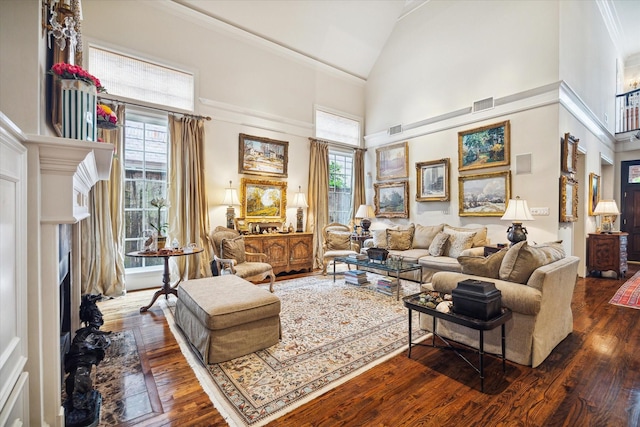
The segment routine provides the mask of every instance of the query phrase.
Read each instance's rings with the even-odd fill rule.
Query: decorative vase
[[[166,244],[166,241],[167,237],[165,236],[158,236],[157,239],[157,250],[165,248]]]
[[[97,119],[96,115],[97,101],[97,91],[95,86],[81,80],[67,79],[60,79],[62,97],[62,137],[91,141],[97,141]]]

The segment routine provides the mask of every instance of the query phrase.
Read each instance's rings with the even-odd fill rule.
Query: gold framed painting
[[[450,198],[449,191],[450,187],[449,174],[449,170],[450,158],[416,163],[416,201],[448,201]]]
[[[288,142],[275,140],[267,138],[252,136],[244,134],[239,134],[239,173],[266,176],[287,178],[288,174]]]
[[[591,216],[595,215],[594,211],[597,205],[600,200],[600,176],[594,173],[590,173],[589,178],[589,184],[590,182],[589,191],[589,215]]]
[[[458,177],[459,189],[459,216],[465,216],[492,217],[501,216],[505,213],[507,202],[510,198],[511,194],[511,175],[510,171],[463,176]]]
[[[374,183],[374,208],[376,217],[389,218],[409,218],[408,204],[409,192],[409,186],[407,181],[397,181],[399,182],[381,183]]]
[[[578,220],[578,182],[570,177],[563,175],[560,178],[560,209],[559,222],[574,222]]]
[[[396,144],[376,149],[376,175],[378,181],[401,178],[409,178],[409,165],[408,161],[409,157],[408,148],[408,142],[404,142],[402,143]]]
[[[577,164],[578,146],[579,140],[568,133],[565,133],[563,138],[561,139],[562,145],[562,151],[561,156],[562,160],[561,171],[568,173],[575,173],[577,169]]]
[[[242,178],[241,183],[241,216],[247,223],[261,221],[277,221],[281,222],[286,220],[287,195],[287,182],[283,181],[266,180]]]
[[[490,167],[510,165],[510,121],[507,121],[485,126],[479,128],[458,132],[458,157],[459,171],[472,170]]]

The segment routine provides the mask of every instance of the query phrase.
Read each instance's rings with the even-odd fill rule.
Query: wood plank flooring
[[[626,279],[586,278],[578,280],[573,298],[574,332],[555,349],[545,362],[535,369],[507,362],[507,373],[503,375],[500,362],[490,357],[486,366],[485,393],[480,392],[480,381],[475,372],[449,352],[425,347],[414,347],[411,360],[403,353],[375,367],[329,392],[274,421],[269,426],[589,426],[640,426],[640,311],[608,304],[609,300]],[[159,306],[155,305],[146,313],[139,313],[139,307],[147,304],[155,290],[130,292],[125,297],[99,303],[106,323],[101,330],[133,330],[142,341],[139,345],[152,411],[121,424],[126,426],[222,426],[226,424],[205,393],[182,355]],[[125,413],[137,414],[134,401],[121,410]],[[634,274],[640,266],[631,264],[627,278]]]

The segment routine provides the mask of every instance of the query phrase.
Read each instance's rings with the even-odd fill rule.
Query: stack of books
[[[382,277],[377,280],[376,285],[376,290],[387,295],[394,295],[397,291],[398,284],[398,280],[394,278],[386,277]]]
[[[346,283],[355,285],[360,286],[366,285],[369,283],[367,277],[366,272],[361,270],[349,270],[344,273],[345,281]]]
[[[360,253],[356,254],[349,254],[348,257],[351,258],[358,260],[367,260],[368,258],[369,257],[365,254],[361,254]]]

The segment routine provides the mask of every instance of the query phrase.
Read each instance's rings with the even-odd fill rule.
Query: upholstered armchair
[[[327,275],[327,267],[330,262],[335,262],[335,257],[342,257],[358,253],[351,249],[351,231],[348,226],[337,223],[332,223],[325,226],[322,231],[323,241],[323,275]]]
[[[270,291],[273,292],[273,288],[275,277],[272,266],[266,262],[267,256],[261,253],[250,253],[245,251],[244,239],[242,235],[235,230],[219,226],[210,233],[210,238],[213,248],[213,259],[211,262],[211,268],[214,276],[225,274],[233,274],[252,282],[260,282],[270,277]]]

